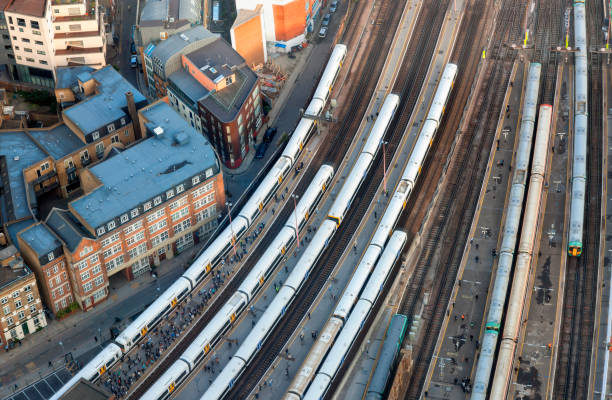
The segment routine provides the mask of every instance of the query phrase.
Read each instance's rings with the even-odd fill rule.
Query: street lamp
[[[232,204],[231,202],[227,202],[225,203],[228,209],[229,220],[230,222],[230,227],[232,238],[232,243],[234,254],[236,257],[235,239],[233,231],[232,221],[231,212],[231,208]]]
[[[386,145],[389,143],[386,141],[381,141],[383,149],[383,166],[384,170],[383,187],[383,191],[386,196],[387,194],[386,175],[387,175],[386,166]]]
[[[297,247],[299,250],[300,245],[299,230],[297,214],[296,199],[300,197],[299,196],[295,194],[292,194],[291,197],[293,198],[294,206],[294,211],[296,227],[297,243]]]
[[[60,345],[62,349],[62,354],[63,352],[62,356],[66,354],[64,346],[62,341],[59,341],[59,345]]]

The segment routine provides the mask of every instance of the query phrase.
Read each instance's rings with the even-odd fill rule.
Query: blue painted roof
[[[46,255],[62,245],[61,243],[48,227],[43,224],[39,223],[28,228],[19,235],[34,251],[38,255]]]
[[[67,155],[72,153],[85,146],[85,145],[65,124],[61,124],[51,129],[43,129],[29,130],[29,132],[46,150],[54,159],[58,160]]]
[[[109,65],[90,74],[98,83],[97,88],[98,94],[93,95],[71,107],[64,110],[63,114],[78,126],[81,131],[85,134],[93,132],[123,117],[128,116],[127,111],[127,105],[125,93],[129,91],[133,93],[135,103],[145,102],[146,98],[111,66]]]
[[[19,248],[17,238],[17,234],[21,231],[27,228],[35,223],[32,217],[18,222],[13,223],[7,226],[8,233],[11,240],[12,244]]]
[[[9,199],[5,198],[6,194],[0,194],[0,199],[3,204],[3,221],[9,221],[31,216],[28,206],[26,194],[26,188],[23,175],[22,170],[48,157],[24,132],[19,132],[4,131],[0,133],[0,156],[5,156],[7,167],[8,182],[3,182],[4,186],[8,183],[10,187],[10,193],[12,205],[12,214],[7,204]],[[0,179],[6,179],[3,175]]]
[[[184,120],[166,103],[161,101],[140,112],[149,122],[149,126],[161,126],[165,132],[159,137],[151,137],[125,150],[120,154],[90,168],[91,172],[100,179],[103,185],[70,203],[73,209],[94,229],[125,213],[182,182],[211,167],[218,171],[218,160],[209,142]],[[184,135],[187,140],[179,140]]]
[[[91,238],[91,236],[86,232],[84,228],[74,217],[69,211],[56,208],[54,208],[48,216],[45,222],[64,242],[70,251],[73,252],[78,246],[81,241],[84,237]]]
[[[70,88],[70,89],[78,84],[77,80],[79,75],[85,72],[91,73],[96,70],[88,66],[77,66],[75,67],[60,67],[56,68],[56,88]]]

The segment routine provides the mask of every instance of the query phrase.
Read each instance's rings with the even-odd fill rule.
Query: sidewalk
[[[79,311],[61,320],[48,320],[48,326],[36,334],[26,336],[21,345],[9,351],[0,353],[0,398],[12,395],[15,384],[23,388],[64,365],[63,355],[70,352],[76,360],[92,351],[81,363],[85,362],[110,340],[110,328],[114,326],[121,330],[129,323],[164,290],[172,284],[184,272],[184,268],[198,248],[193,247],[157,267],[158,278],[154,279],[150,274],[143,275],[136,280],[128,282],[121,276],[111,277],[111,294],[108,300],[88,312]]]

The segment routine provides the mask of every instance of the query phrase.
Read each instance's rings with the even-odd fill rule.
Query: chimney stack
[[[128,113],[132,121],[136,141],[142,139],[142,134],[139,121],[137,112],[134,100],[134,96],[132,92],[128,90],[125,94],[128,109]]]

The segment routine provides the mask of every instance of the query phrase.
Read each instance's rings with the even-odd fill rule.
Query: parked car
[[[137,66],[137,57],[136,55],[132,55],[130,58],[130,65],[132,68],[136,68]]]
[[[332,13],[336,12],[337,10],[338,5],[338,1],[333,1],[330,6],[330,7],[329,11]]]
[[[320,37],[318,38],[325,38],[327,33],[327,27],[322,27],[319,32],[318,36]]]
[[[322,22],[322,26],[327,27],[329,25],[331,18],[331,14],[327,13],[323,18]]]
[[[263,159],[269,143],[263,142],[257,147],[255,155],[255,159]]]
[[[263,142],[268,143],[270,143],[277,132],[277,128],[275,127],[270,127],[266,129],[263,139]]]

